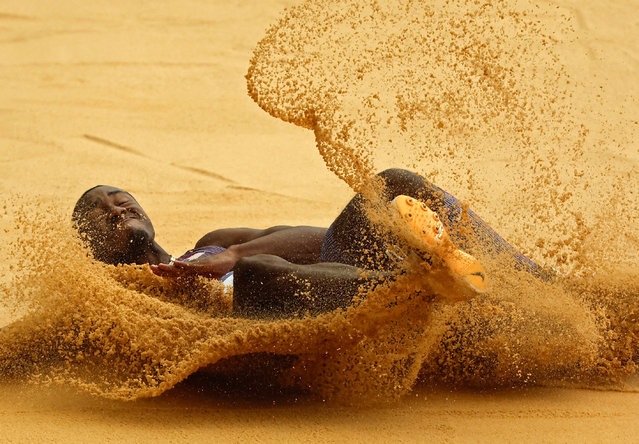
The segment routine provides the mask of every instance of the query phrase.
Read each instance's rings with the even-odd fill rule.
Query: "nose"
[[[120,206],[116,205],[112,205],[110,209],[110,215],[112,220],[115,221],[123,217],[124,212],[125,213],[126,209]]]

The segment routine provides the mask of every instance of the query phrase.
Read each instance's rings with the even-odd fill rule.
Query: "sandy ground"
[[[481,442],[635,442],[637,434],[636,420],[639,398],[637,394],[547,389],[518,390],[489,393],[465,392],[416,392],[395,406],[355,408],[312,404],[272,404],[267,401],[230,401],[218,395],[197,391],[193,387],[181,386],[159,398],[125,404],[85,398],[57,392],[3,390],[1,425],[5,442],[49,441],[98,442],[147,442],[151,440],[164,442]]]
[[[228,226],[266,227],[277,224],[328,225],[352,193],[329,171],[316,151],[312,133],[268,116],[247,96],[244,76],[255,44],[289,1],[163,2],[51,2],[5,0],[0,7],[0,166],[0,191],[5,197],[19,192],[26,198],[54,202],[70,210],[80,192],[97,183],[114,184],[133,192],[153,219],[160,243],[170,251],[185,251],[207,230]],[[397,404],[381,407],[353,408],[290,402],[275,405],[265,400],[233,400],[189,382],[160,397],[132,403],[109,402],[65,392],[11,386],[2,388],[0,419],[3,441],[221,441],[423,441],[635,441],[639,435],[639,394],[556,389],[534,389],[492,392],[432,390],[421,388]],[[594,2],[583,7],[577,2],[560,2],[577,11],[579,26],[588,27],[592,54],[611,53],[607,81],[624,86],[637,77],[639,58],[637,1],[620,3]],[[9,314],[0,312],[0,325],[10,321]]]

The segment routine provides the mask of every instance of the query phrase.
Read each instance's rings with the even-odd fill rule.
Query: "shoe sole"
[[[407,223],[417,239],[420,251],[439,257],[442,263],[452,277],[471,292],[470,296],[467,291],[452,299],[468,299],[478,294],[484,293],[487,288],[486,275],[483,267],[476,258],[455,246],[450,239],[438,215],[425,204],[409,196],[399,195],[392,202],[400,215]]]

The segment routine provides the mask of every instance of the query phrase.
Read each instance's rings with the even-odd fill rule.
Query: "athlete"
[[[402,243],[393,228],[371,223],[366,213],[364,197],[358,194],[349,203],[329,228],[302,226],[278,226],[265,229],[237,228],[218,229],[203,236],[191,250],[176,258],[164,250],[155,240],[155,231],[149,218],[136,200],[127,192],[115,187],[100,185],[87,190],[77,202],[73,212],[74,224],[87,242],[95,259],[111,264],[149,264],[154,273],[171,279],[189,275],[203,275],[233,286],[234,313],[245,316],[293,316],[308,312],[314,314],[346,306],[362,286],[372,286],[393,276],[399,263],[408,255],[418,253],[426,259],[436,257],[460,283],[460,294],[471,297],[487,289],[487,274],[472,252],[488,251],[502,255],[516,268],[543,275],[541,268],[517,251],[488,226],[472,211],[463,209],[459,201],[417,174],[402,169],[390,169],[378,174],[385,184],[381,202],[393,210],[417,240],[408,247]],[[313,301],[299,297],[301,287],[317,296]]]

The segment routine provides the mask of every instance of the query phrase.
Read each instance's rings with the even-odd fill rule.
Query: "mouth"
[[[132,213],[129,213],[124,216],[120,218],[116,221],[116,225],[119,226],[123,225],[127,223],[132,220],[139,220],[138,216]]]

